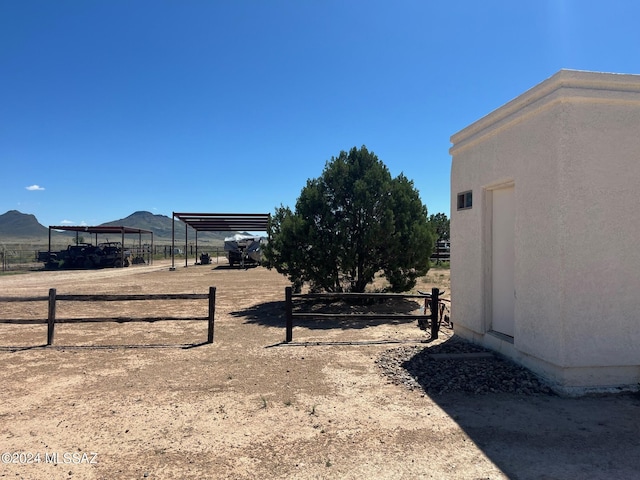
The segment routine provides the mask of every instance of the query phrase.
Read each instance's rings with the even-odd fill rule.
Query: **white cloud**
[[[29,186],[28,186],[24,188],[30,191],[43,191],[46,189],[36,184],[33,185]]]
[[[60,225],[64,225],[83,226],[87,226],[87,222],[83,221],[79,223],[69,220],[65,219],[60,222]]]

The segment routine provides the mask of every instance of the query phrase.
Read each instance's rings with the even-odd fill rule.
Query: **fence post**
[[[292,340],[293,320],[292,309],[292,287],[290,286],[285,288],[285,303],[286,325],[286,337],[285,342],[290,343]]]
[[[212,344],[214,340],[214,325],[215,305],[216,287],[209,287],[209,306],[208,329],[208,338],[207,343]]]
[[[439,315],[439,288],[432,288],[431,299],[431,339],[438,339]]]
[[[56,289],[52,287],[49,291],[48,310],[48,317],[47,322],[48,326],[47,337],[47,345],[49,346],[53,344],[54,337],[54,333],[56,310]]]

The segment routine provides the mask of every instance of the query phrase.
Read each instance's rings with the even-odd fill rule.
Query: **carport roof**
[[[256,214],[242,213],[238,214],[220,213],[194,213],[174,212],[173,217],[177,218],[197,231],[267,231],[270,214]]]
[[[73,226],[65,225],[63,226],[49,226],[49,230],[57,230],[81,232],[96,234],[121,233],[122,234],[138,234],[143,233],[152,235],[153,231],[136,228],[124,226]]]

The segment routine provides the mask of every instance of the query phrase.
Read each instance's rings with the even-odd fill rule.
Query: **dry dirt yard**
[[[46,348],[46,326],[0,324],[0,455],[0,479],[168,479],[214,478],[370,479],[640,479],[640,397],[629,395],[570,399],[547,395],[488,394],[478,395],[456,392],[436,395],[391,382],[379,366],[379,358],[391,349],[418,346],[429,348],[450,340],[451,331],[444,328],[438,341],[423,343],[429,336],[412,322],[379,323],[374,325],[311,323],[295,328],[293,344],[284,344],[283,298],[287,279],[263,268],[229,269],[222,259],[212,265],[169,268],[167,263],[96,271],[38,272],[0,277],[0,296],[46,296],[50,287],[59,293],[207,293],[209,285],[217,287],[215,343],[206,345],[207,322],[105,323],[60,324],[56,328],[54,345]],[[58,316],[206,315],[206,301],[189,301],[58,304]],[[0,318],[46,318],[46,302],[0,304]],[[447,289],[448,271],[432,271],[418,288],[427,290],[433,282]]]

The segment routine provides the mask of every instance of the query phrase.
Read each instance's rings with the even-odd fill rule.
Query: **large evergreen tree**
[[[308,180],[296,203],[295,213],[287,207],[280,206],[270,220],[270,241],[264,251],[268,265],[287,275],[294,284],[300,286],[307,281],[314,290],[363,292],[378,271],[382,271],[390,283],[392,291],[406,291],[415,285],[416,279],[427,273],[433,244],[432,231],[428,223],[427,210],[412,182],[403,175],[393,178],[384,164],[363,146],[340,154],[330,160],[319,178]]]

